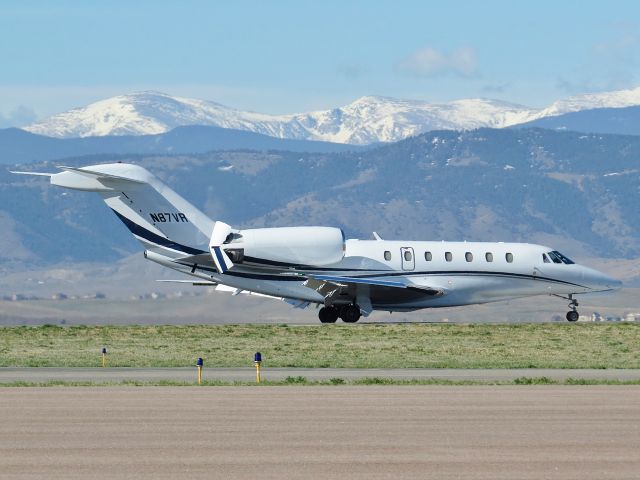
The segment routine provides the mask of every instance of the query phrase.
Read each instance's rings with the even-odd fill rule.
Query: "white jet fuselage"
[[[277,297],[292,298],[321,304],[326,300],[321,294],[304,286],[308,276],[356,279],[401,282],[412,286],[408,289],[391,289],[376,285],[360,284],[358,288],[366,290],[373,310],[408,311],[426,308],[458,306],[492,302],[537,295],[557,295],[561,296],[609,291],[620,287],[619,281],[596,270],[577,264],[554,263],[547,256],[547,263],[544,258],[552,249],[538,245],[521,243],[397,241],[348,239],[345,243],[345,255],[341,261],[331,265],[312,268],[298,265],[276,265],[257,263],[236,265],[232,271],[220,274],[213,269],[199,266],[192,272],[188,264],[178,268],[183,272],[232,287],[242,291],[250,291]],[[332,303],[351,303],[357,294],[352,293],[342,298],[336,295]],[[176,263],[154,256],[147,257],[176,269]],[[441,291],[436,295],[423,295],[422,287]]]

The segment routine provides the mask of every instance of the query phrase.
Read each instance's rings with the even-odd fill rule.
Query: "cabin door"
[[[412,247],[402,247],[400,248],[402,270],[411,271],[415,269],[415,262],[414,251]]]

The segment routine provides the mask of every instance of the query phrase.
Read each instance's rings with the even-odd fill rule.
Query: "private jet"
[[[236,229],[225,223],[211,219],[172,190],[143,167],[134,164],[114,163],[75,168],[64,167],[57,173],[12,172],[22,174],[47,176],[52,185],[80,191],[96,192],[145,248],[144,255],[146,259],[190,276],[192,280],[176,280],[228,291],[277,298],[301,309],[314,304],[319,305],[318,316],[321,323],[335,323],[338,318],[347,323],[356,322],[373,311],[406,312],[429,308],[471,305],[542,295],[559,297],[569,301],[568,322],[578,321],[578,295],[613,291],[621,287],[620,281],[596,270],[577,264],[555,249],[546,246],[524,243],[424,241],[388,241],[374,233],[372,240],[346,239],[342,229],[322,226],[304,226],[250,229]]]

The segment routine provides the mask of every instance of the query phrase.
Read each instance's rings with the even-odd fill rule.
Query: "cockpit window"
[[[570,259],[559,252],[557,251],[552,251],[547,254],[555,264],[573,264],[576,262],[574,262]]]
[[[552,263],[561,264],[562,262],[562,260],[556,254],[556,252],[549,252],[548,254],[551,259],[554,262]]]
[[[550,263],[549,256],[548,258],[547,254],[543,253],[542,256],[544,264],[545,263]]]
[[[563,263],[568,264],[574,264],[575,262],[570,259],[559,252],[555,250],[555,254],[561,259]]]

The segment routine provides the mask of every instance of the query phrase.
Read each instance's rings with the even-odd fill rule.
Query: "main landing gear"
[[[578,314],[577,308],[579,305],[578,300],[574,299],[572,294],[569,294],[568,298],[570,302],[568,306],[572,309],[566,314],[566,319],[570,322],[575,322],[577,321],[579,317],[579,312]]]
[[[360,308],[354,304],[338,307],[331,305],[323,307],[319,310],[318,315],[321,323],[335,323],[339,317],[346,323],[354,323],[358,321],[361,316]]]

